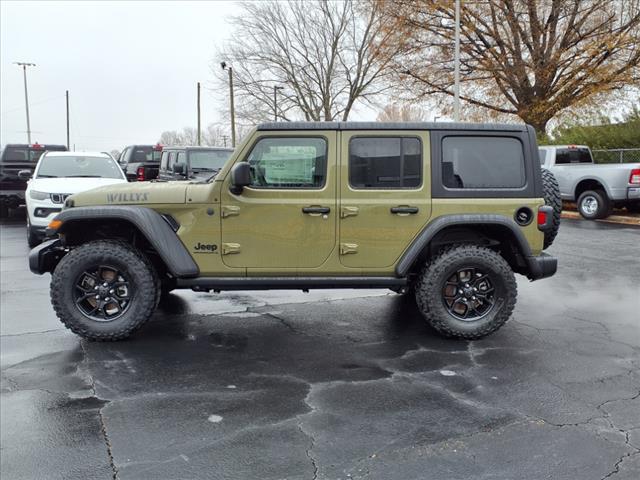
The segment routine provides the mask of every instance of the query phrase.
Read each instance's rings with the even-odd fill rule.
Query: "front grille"
[[[57,204],[61,204],[72,194],[53,193],[50,196],[52,202]]]

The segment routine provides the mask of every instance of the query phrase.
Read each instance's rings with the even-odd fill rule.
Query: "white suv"
[[[61,211],[65,200],[69,195],[85,191],[101,186],[128,182],[121,168],[113,158],[107,154],[99,152],[47,152],[42,155],[28,184],[25,194],[27,210],[27,227],[28,243],[30,247],[34,247],[42,241],[46,227],[53,217]],[[27,171],[20,171],[20,177],[29,176],[31,172]]]

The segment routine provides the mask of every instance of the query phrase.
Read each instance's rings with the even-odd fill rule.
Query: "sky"
[[[0,143],[27,143],[22,69],[12,63],[17,61],[36,63],[27,71],[32,137],[32,142],[65,144],[66,140],[65,107],[65,89],[70,91],[71,144],[78,150],[95,150],[108,151],[136,143],[155,143],[163,131],[196,126],[196,82],[202,83],[202,125],[224,121],[217,111],[225,97],[213,91],[212,64],[217,68],[221,59],[214,58],[215,52],[232,33],[228,17],[239,12],[238,4],[228,1],[164,2],[156,1],[130,2],[118,1],[96,2],[16,2],[3,0],[0,4]]]

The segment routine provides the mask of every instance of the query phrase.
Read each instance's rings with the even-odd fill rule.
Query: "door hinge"
[[[347,243],[341,243],[340,246],[340,254],[342,255],[353,254],[357,253],[358,245],[359,244]]]
[[[240,214],[240,207],[236,206],[228,205],[224,206],[223,206],[221,210],[221,214],[222,218],[224,218],[232,216],[236,216]]]
[[[241,252],[241,245],[237,243],[223,243],[222,246],[222,255],[236,254]]]
[[[359,208],[354,206],[342,206],[340,210],[340,214],[341,218],[346,218],[350,216],[354,216],[358,215],[359,211]]]

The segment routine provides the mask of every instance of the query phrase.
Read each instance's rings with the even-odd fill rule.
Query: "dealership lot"
[[[427,328],[409,299],[383,291],[260,292],[201,294],[183,291],[171,295],[149,324],[127,342],[96,343],[79,340],[57,321],[48,299],[49,276],[36,277],[27,270],[24,219],[18,217],[2,223],[1,294],[2,442],[1,469],[6,478],[150,479],[163,478],[297,478],[455,479],[472,478],[637,479],[640,474],[640,228],[564,219],[556,244],[548,251],[560,260],[557,276],[533,284],[519,277],[519,300],[512,320],[496,334],[476,342],[446,340]]]

